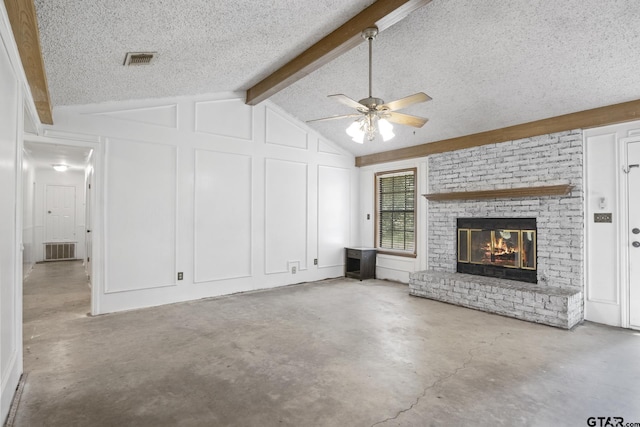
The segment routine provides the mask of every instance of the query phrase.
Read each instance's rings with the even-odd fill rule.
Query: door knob
[[[632,246],[636,248],[640,247],[640,242],[636,241],[633,241],[632,244]]]
[[[633,228],[632,231],[633,234],[640,234],[640,229],[638,228]]]
[[[49,210],[48,213],[49,214],[51,214],[53,212]]]

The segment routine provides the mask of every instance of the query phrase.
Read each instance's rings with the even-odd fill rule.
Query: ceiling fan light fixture
[[[353,141],[362,144],[366,135],[367,141],[373,141],[379,133],[385,142],[395,137],[391,123],[416,127],[420,128],[427,122],[426,118],[395,112],[411,105],[432,100],[429,96],[421,92],[387,103],[383,100],[372,95],[372,43],[378,33],[377,27],[371,27],[365,29],[362,33],[363,38],[368,41],[369,53],[369,96],[359,101],[354,100],[343,94],[328,95],[329,97],[351,108],[355,109],[356,113],[347,114],[306,121],[313,122],[359,117],[349,125],[346,131]]]
[[[346,133],[351,137],[353,141],[360,144],[364,144],[364,138],[365,132],[363,129],[363,125],[362,120],[356,120],[346,129]]]
[[[364,143],[364,133],[361,133],[361,134],[357,136],[352,138],[352,142],[353,141],[357,143],[362,144]]]
[[[351,125],[346,129],[346,133],[351,137],[353,141],[362,144],[364,140],[365,135],[368,141],[373,141],[378,133],[385,142],[391,139],[395,136],[392,125],[389,121],[374,114],[368,114],[362,118],[351,123]]]
[[[389,121],[385,119],[379,119],[378,121],[378,125],[380,134],[385,142],[393,138],[395,135],[393,132],[393,127]]]

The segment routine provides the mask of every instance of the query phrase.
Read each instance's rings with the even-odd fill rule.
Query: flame
[[[518,252],[517,247],[511,246],[508,245],[506,240],[501,237],[496,240],[494,240],[493,245],[493,252],[497,255],[510,254]]]
[[[519,250],[518,245],[510,245],[510,240],[502,237],[496,232],[491,234],[491,238],[482,244],[480,248],[484,251],[483,262],[503,264],[504,262],[509,263],[519,263],[518,258],[518,254]],[[495,258],[502,258],[502,261],[500,261]],[[510,255],[514,255],[514,257],[510,257]]]

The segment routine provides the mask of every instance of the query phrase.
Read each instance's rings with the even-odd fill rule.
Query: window
[[[389,253],[406,256],[416,256],[415,239],[416,175],[416,168],[402,170],[376,173],[376,246],[380,253]]]

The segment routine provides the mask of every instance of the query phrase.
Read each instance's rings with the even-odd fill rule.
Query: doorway
[[[26,268],[37,272],[36,276],[43,276],[38,270],[49,271],[51,275],[70,274],[77,269],[77,265],[87,265],[86,242],[87,227],[86,216],[87,212],[86,205],[91,203],[87,189],[88,171],[93,169],[92,147],[26,140],[23,165],[24,188],[32,188],[33,197],[25,197],[23,213],[25,226],[22,237],[27,237],[27,227],[30,234],[29,238],[33,245],[30,263]],[[77,292],[86,292],[88,305],[85,309],[85,313],[91,311],[91,290],[87,277],[86,284]],[[55,269],[51,267],[41,267],[39,263],[53,263],[60,263]],[[26,297],[29,283],[25,282],[23,288]],[[75,267],[63,263],[75,263]],[[88,277],[91,270],[86,269]]]
[[[640,199],[637,194],[640,194],[640,140],[635,140],[627,141],[625,149],[626,155],[626,160],[624,170],[626,174],[626,188],[627,214],[626,229],[624,233],[625,237],[623,241],[626,245],[628,274],[629,326],[635,329],[640,329]]]

